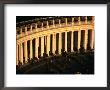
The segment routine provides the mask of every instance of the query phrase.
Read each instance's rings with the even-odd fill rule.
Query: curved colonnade
[[[70,18],[73,19],[69,23],[67,18],[64,18],[64,23],[61,23],[61,20],[59,19],[57,24],[56,24],[54,19],[53,18],[52,23],[50,26],[48,21],[46,21],[46,25],[44,27],[43,21],[42,23],[40,28],[39,28],[37,23],[32,23],[32,24],[19,27],[17,27],[16,42],[16,65],[18,65],[19,60],[23,65],[23,59],[25,62],[25,64],[28,60],[28,58],[31,59],[36,57],[37,58],[43,57],[44,54],[50,55],[50,53],[57,54],[61,54],[61,50],[63,50],[67,52],[74,52],[76,50],[78,51],[82,46],[85,50],[86,52],[88,46],[92,49],[94,49],[94,16],[90,16],[92,17],[92,19],[88,21],[87,17],[86,16],[84,21],[81,21],[80,18],[82,17],[78,17],[78,21],[74,21],[74,18]]]

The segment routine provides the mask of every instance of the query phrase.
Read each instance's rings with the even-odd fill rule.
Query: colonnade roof
[[[75,18],[73,19],[77,21],[79,16],[16,16],[16,25],[17,27],[30,24],[34,23],[38,23],[41,24],[43,22],[45,25],[46,21],[49,21],[50,24],[54,18],[55,22],[57,22],[57,20],[61,19],[62,22],[64,19],[64,18],[68,18],[68,21],[70,19],[71,21],[71,18]],[[80,16],[82,21],[83,19],[84,21],[85,16]],[[91,16],[87,16],[89,20],[90,18],[91,20]]]

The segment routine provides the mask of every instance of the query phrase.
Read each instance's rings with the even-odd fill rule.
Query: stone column
[[[46,51],[49,57],[50,45],[50,34],[48,34],[47,37],[47,43],[46,47],[47,49],[46,50],[48,51]]]
[[[67,32],[65,32],[65,50],[67,53]]]
[[[37,30],[37,24],[36,22],[35,26],[36,32]]]
[[[80,21],[80,17],[78,17],[78,21],[79,25],[81,22]]]
[[[56,33],[53,34],[52,47],[53,47],[52,52],[53,53],[55,54],[56,48]]]
[[[88,40],[88,30],[85,30],[85,37],[84,46],[85,50],[87,50],[87,46]]]
[[[49,30],[49,24],[47,20],[47,27]]]
[[[22,34],[22,26],[20,29],[20,34]]]
[[[67,18],[65,18],[65,21],[67,27]]]
[[[41,39],[41,56],[43,56],[44,50],[44,36],[42,36]]]
[[[59,53],[60,54],[61,54],[62,44],[62,33],[60,31],[59,36],[59,51],[58,49]]]
[[[42,24],[42,31],[43,29],[43,22]]]
[[[92,34],[91,45],[91,49],[95,48],[94,47],[94,30],[92,30]]]
[[[30,59],[34,57],[32,57],[33,55],[32,44],[32,39],[30,39]]]
[[[71,33],[71,52],[73,52],[73,30]]]
[[[27,54],[27,41],[25,41],[24,46],[24,50],[25,58],[25,62],[27,62],[27,57],[28,59]]]
[[[59,25],[61,28],[61,20],[59,18]]]
[[[38,36],[35,40],[35,57],[39,58],[38,57],[38,52],[39,42],[39,38]]]
[[[74,18],[72,18],[72,26],[74,26]]]
[[[25,26],[25,35],[27,32],[27,26]]]
[[[22,43],[20,43],[20,60],[23,65],[23,50]]]
[[[80,49],[81,37],[81,30],[79,30],[78,33],[78,51]]]
[[[16,45],[16,65],[18,65],[18,45]]]
[[[87,15],[85,18],[85,24],[87,24]]]
[[[55,21],[53,19],[53,27],[55,27]]]

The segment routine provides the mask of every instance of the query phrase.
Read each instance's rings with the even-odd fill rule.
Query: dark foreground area
[[[89,52],[77,53],[79,52],[69,53],[64,52],[60,55],[53,55],[49,57],[43,57],[38,60],[39,59],[33,59],[23,65],[19,66],[16,66],[16,74],[94,74],[94,51],[87,51]]]

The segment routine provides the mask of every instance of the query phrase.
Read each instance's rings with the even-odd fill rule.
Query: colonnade
[[[17,50],[16,53],[16,61],[17,59],[16,63],[18,66],[18,60],[23,63],[23,60],[24,58],[26,63],[28,59],[28,55],[30,59],[33,58],[33,53],[35,53],[35,57],[37,57],[38,59],[39,53],[38,47],[41,47],[40,52],[41,50],[41,55],[40,53],[41,57],[42,57],[44,53],[44,48],[46,45],[46,52],[48,55],[49,57],[50,45],[52,45],[52,53],[55,54],[55,52],[57,48],[56,49],[56,44],[57,40],[56,39],[56,34],[58,33],[53,33],[52,36],[53,36],[52,40],[52,44],[50,44],[51,40],[50,42],[51,37],[49,36],[52,34],[43,35],[40,37],[41,39],[41,46],[38,45],[40,45],[39,43],[39,37],[35,36],[37,37],[34,37],[35,41],[35,52],[33,52],[33,45],[32,40],[34,39],[29,39],[30,45],[29,43],[30,47],[30,48],[27,47],[27,43],[26,39],[25,41],[18,44],[17,43],[16,50]],[[62,34],[63,32],[58,32],[59,37],[58,40],[58,54],[61,54],[62,46],[62,44],[64,44],[65,48],[65,50],[66,52],[68,48],[67,47],[67,41],[68,43],[67,38],[67,32],[64,32],[65,34],[65,43],[63,43],[62,42],[62,37],[63,39]],[[83,30],[85,31],[84,38],[84,45],[83,45],[85,50],[87,50],[88,38],[88,30]],[[74,39],[75,39],[74,36],[74,32],[76,31],[71,31],[71,52],[74,52],[74,42],[75,44]],[[77,43],[78,41],[77,49],[79,50],[81,46],[81,30],[79,30],[77,31],[78,35],[78,38]],[[90,46],[92,50],[94,47],[94,30],[91,30],[91,35]],[[29,56],[28,54],[28,49],[30,52]],[[24,56],[25,58],[22,57]]]
[[[88,23],[87,16],[86,16],[84,21],[81,21],[80,17],[78,17],[78,21],[76,22],[73,17],[72,20],[71,25],[69,25],[68,20],[69,19],[65,18],[65,21],[62,25],[60,18],[56,26],[55,20],[52,21],[52,26],[51,24],[50,26],[48,21],[46,21],[46,26],[45,28],[43,21],[40,28],[41,30],[39,31],[38,25],[36,22],[34,26],[32,24],[28,27],[29,26],[25,26],[24,29],[22,28],[16,29],[18,30],[20,29],[20,33],[18,34],[17,32],[17,37],[16,54],[16,65],[18,65],[19,60],[22,64],[25,59],[25,62],[27,62],[29,57],[30,59],[34,58],[33,55],[35,55],[35,57],[39,58],[39,54],[42,57],[45,51],[45,47],[46,49],[46,54],[50,55],[50,50],[51,52],[51,53],[56,54],[56,50],[58,50],[58,54],[61,54],[62,47],[63,45],[66,52],[68,51],[68,47],[67,43],[69,42],[67,39],[69,35],[68,36],[68,32],[71,32],[71,40],[70,38],[71,44],[70,43],[71,48],[70,52],[74,52],[74,47],[76,47],[78,51],[81,47],[81,40],[82,40],[81,36],[82,34],[81,32],[83,29],[84,33],[84,40],[83,46],[86,51],[87,49],[88,43],[88,39],[90,39],[90,41],[89,43],[92,50],[94,47],[94,16],[92,16],[92,18],[91,23]],[[77,41],[77,46],[75,46],[75,41],[76,37],[78,38]],[[91,35],[89,37],[88,33],[89,29],[91,31]],[[33,39],[35,40],[34,47],[33,46]],[[63,38],[65,38],[64,42],[63,44],[62,38]],[[74,35],[75,32],[77,32],[77,36]],[[64,35],[64,37],[62,35],[62,33],[66,33]],[[46,31],[47,32],[42,33],[40,33],[44,31]],[[57,34],[59,35],[57,40]],[[33,26],[34,28],[35,31],[34,31],[33,30]],[[53,31],[50,29],[54,29]],[[40,46],[40,50],[39,52],[39,48]],[[35,34],[34,38],[33,36]],[[22,38],[26,37],[25,38],[25,39]],[[52,34],[52,39],[51,37]],[[33,51],[34,48],[34,53]],[[76,29],[75,27],[76,25]],[[34,33],[33,35],[33,31]],[[28,42],[29,40],[29,44]],[[57,46],[58,44],[58,48]],[[46,30],[45,29],[46,27]],[[53,48],[50,48],[51,47]]]

